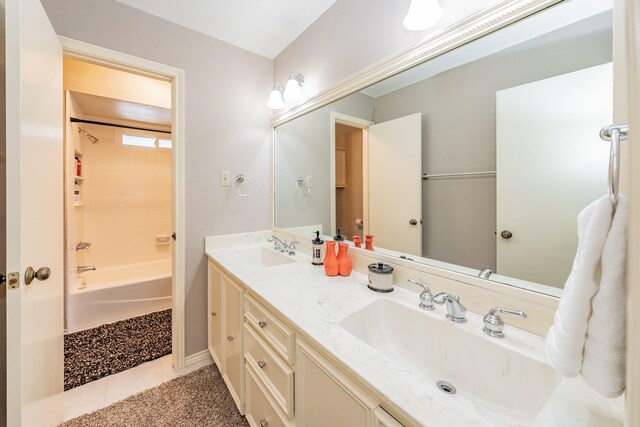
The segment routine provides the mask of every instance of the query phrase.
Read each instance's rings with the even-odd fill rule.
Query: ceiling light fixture
[[[421,31],[433,26],[439,22],[443,15],[443,9],[437,0],[411,0],[408,12],[403,21],[403,24],[406,29],[413,31]]]
[[[289,75],[283,96],[286,101],[295,102],[299,101],[303,99],[302,88],[304,81],[304,76],[299,73],[293,73]]]
[[[277,82],[270,94],[267,104],[266,103],[267,107],[272,109],[277,110],[284,108],[283,95],[283,87],[281,82]]]

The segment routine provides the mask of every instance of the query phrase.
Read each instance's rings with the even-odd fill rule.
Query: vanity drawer
[[[280,410],[260,381],[257,374],[251,365],[247,363],[246,368],[246,397],[245,401],[246,419],[252,427],[293,427],[294,423],[285,416]]]
[[[252,325],[259,334],[285,361],[291,365],[294,361],[295,347],[295,337],[294,332],[280,321],[257,301],[246,294],[245,299],[245,316],[248,323]]]
[[[245,355],[246,363],[251,365],[261,380],[276,402],[289,418],[293,418],[294,414],[294,373],[290,367],[283,361],[255,331],[252,327],[245,323],[244,327],[245,331]]]

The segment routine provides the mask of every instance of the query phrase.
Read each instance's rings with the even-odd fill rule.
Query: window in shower
[[[121,140],[123,145],[148,148],[172,149],[172,143],[171,139],[154,136],[136,135],[125,133],[121,133]]]

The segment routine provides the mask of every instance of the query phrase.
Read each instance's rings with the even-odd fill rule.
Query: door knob
[[[500,234],[502,238],[506,239],[510,239],[513,235],[509,230],[502,230]]]
[[[415,226],[416,226],[418,222],[417,221],[416,219],[411,219],[409,222],[410,225]]]
[[[30,285],[34,279],[41,281],[47,280],[50,276],[51,270],[47,267],[42,267],[35,271],[32,267],[28,267],[25,273],[25,284]]]

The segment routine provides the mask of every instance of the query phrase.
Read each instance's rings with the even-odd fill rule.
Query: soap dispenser
[[[337,228],[337,233],[335,237],[334,235],[334,239],[336,242],[340,242],[345,240],[345,238],[341,233],[341,228]]]
[[[312,265],[323,265],[324,253],[324,242],[319,236],[319,231],[315,231],[316,237],[312,241]]]

